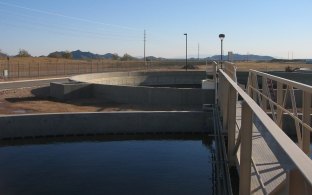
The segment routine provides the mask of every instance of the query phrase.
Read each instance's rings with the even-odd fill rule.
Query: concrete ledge
[[[166,71],[162,72],[119,72],[101,73],[87,74],[74,76],[69,79],[78,82],[82,82],[98,84],[115,85],[120,85],[141,86],[166,85],[171,84],[169,85],[177,84],[175,85],[182,84],[201,84],[201,80],[206,79],[206,73],[203,71]]]
[[[75,82],[60,83],[56,82],[52,82],[51,84],[50,82],[50,95],[53,97],[64,100],[65,99],[83,98],[87,98],[92,97],[92,84],[87,83]]]
[[[212,131],[213,126],[211,116],[206,112],[198,112],[193,112],[115,112],[93,113],[57,113],[51,114],[29,115],[0,116],[0,124],[1,128],[0,135],[0,139],[47,136],[58,136],[81,135],[106,134],[123,134],[146,133],[200,133]]]

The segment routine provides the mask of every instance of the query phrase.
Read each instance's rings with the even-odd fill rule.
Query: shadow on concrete
[[[50,87],[48,86],[44,87],[36,88],[32,90],[31,91],[31,92],[34,96],[39,97],[50,97]]]

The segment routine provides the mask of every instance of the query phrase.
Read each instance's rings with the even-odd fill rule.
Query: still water
[[[213,165],[212,167],[213,145],[211,140],[156,140],[96,141],[91,141],[68,142],[64,143],[32,144],[10,146],[0,146],[0,194],[213,194]]]

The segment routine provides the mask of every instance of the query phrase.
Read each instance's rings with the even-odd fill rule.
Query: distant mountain
[[[148,61],[152,61],[165,60],[165,58],[152,56],[147,56],[146,59]],[[142,59],[143,59],[143,58],[142,57]]]
[[[109,53],[102,55],[96,54],[89,52],[85,52],[78,50],[77,50],[75,51],[70,52],[72,59],[78,59],[76,60],[85,59],[112,59],[114,55],[115,54]],[[55,51],[57,52],[50,53],[48,56],[48,57],[61,58],[67,53],[64,51]]]
[[[61,52],[57,51],[55,52],[53,52],[47,55],[49,56],[46,57],[58,58],[62,58],[65,53],[66,52],[60,51]]]
[[[6,58],[7,56],[7,54],[0,52],[0,58]]]
[[[251,61],[269,61],[274,59],[276,59],[270,56],[268,56],[252,55],[254,54],[247,55],[233,54],[232,59],[234,61],[248,61],[246,60]],[[212,60],[220,60],[220,55],[215,55],[209,58]],[[224,55],[223,58],[224,60],[228,60],[228,55]]]
[[[109,53],[102,55],[96,54],[89,52],[83,52],[79,50],[78,50],[71,52],[71,53],[73,57],[73,59],[112,59],[114,54],[110,53]]]
[[[125,54],[121,57],[120,58],[121,61],[125,61],[134,60],[138,60],[138,58],[132,56],[126,53],[127,54]]]

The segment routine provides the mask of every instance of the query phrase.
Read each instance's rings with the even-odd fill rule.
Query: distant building
[[[228,61],[232,62],[234,59],[233,58],[234,56],[232,51],[229,51],[228,54]]]

